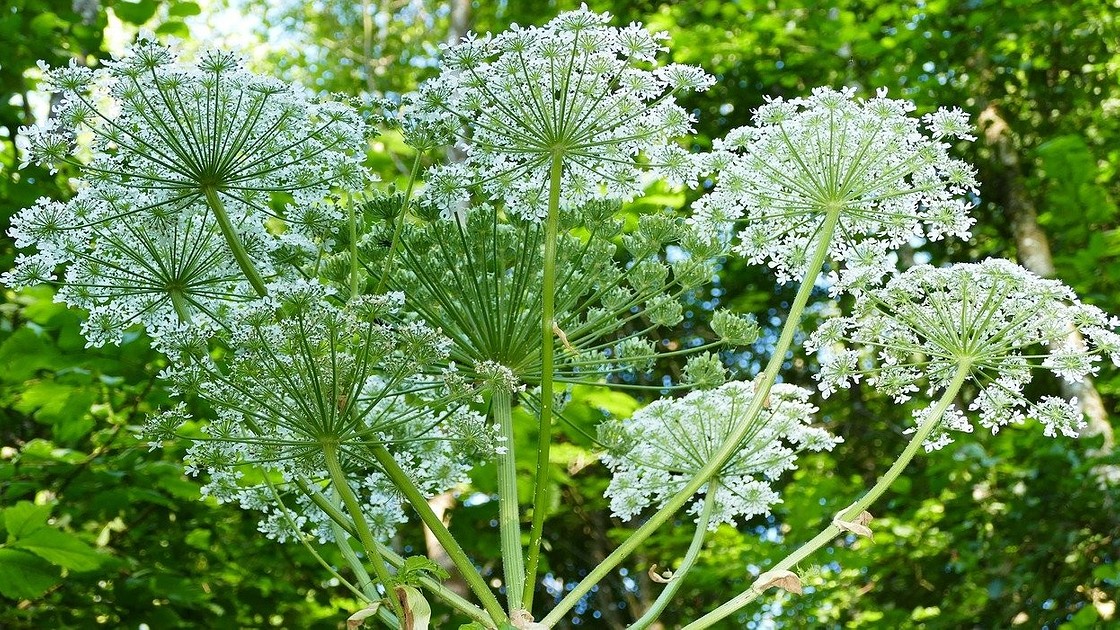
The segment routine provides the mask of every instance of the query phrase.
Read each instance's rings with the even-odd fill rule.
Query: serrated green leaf
[[[18,540],[27,536],[36,531],[47,527],[47,523],[52,507],[48,505],[37,505],[27,501],[21,501],[3,510],[3,518],[4,526],[8,533],[9,540]]]
[[[184,477],[177,471],[176,476],[166,476],[159,478],[156,484],[157,488],[164,491],[169,495],[177,499],[194,501],[200,499],[201,493],[199,484]]]
[[[85,459],[85,454],[77,451],[56,446],[52,441],[37,438],[28,442],[22,449],[22,456],[24,461],[38,459],[73,464],[78,463]]]
[[[102,556],[93,548],[72,534],[51,528],[43,528],[15,541],[13,547],[28,551],[56,565],[75,571],[87,571],[97,568],[103,560]]]
[[[186,544],[197,549],[204,550],[209,550],[211,543],[211,531],[207,529],[195,529],[188,533],[184,540]]]
[[[77,417],[66,418],[53,425],[53,435],[59,442],[73,444],[90,433],[96,425],[96,421],[87,415]]]
[[[40,596],[62,580],[58,569],[40,558],[27,552],[6,548],[0,548],[0,595],[13,599],[32,599]]]
[[[84,417],[88,412],[94,400],[94,393],[87,387],[76,386],[56,381],[41,381],[26,388],[15,406],[21,412],[33,415],[36,420],[51,425],[67,420]]]
[[[411,556],[406,558],[397,575],[398,583],[404,585],[417,585],[420,577],[425,574],[432,576],[440,580],[445,579],[450,575],[445,569],[430,559],[424,556]]]

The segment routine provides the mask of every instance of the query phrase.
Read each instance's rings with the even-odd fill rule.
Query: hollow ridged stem
[[[498,472],[499,522],[503,567],[507,588],[508,608],[511,613],[522,608],[522,593],[526,576],[521,539],[516,462],[510,392],[499,387],[493,391],[491,399],[491,412],[493,420],[499,428],[506,452],[498,456],[497,468]]]
[[[349,535],[341,525],[332,521],[331,526],[337,547],[344,558],[354,572],[358,580],[358,585],[370,602],[378,601],[380,596],[368,572],[349,543]]]
[[[358,257],[358,251],[357,240],[358,236],[357,215],[353,199],[349,199],[347,203],[349,235],[349,243],[350,267],[349,278],[350,298],[352,299],[358,295],[359,291],[359,271],[361,266]]]
[[[669,604],[682,585],[684,577],[694,564],[703,546],[707,533],[712,514],[717,503],[718,485],[714,480],[709,485],[701,512],[697,520],[697,528],[690,546],[680,564],[670,580],[647,611],[631,626],[629,630],[644,630],[654,623]]]
[[[189,305],[186,301],[182,292],[178,290],[170,290],[169,297],[173,307],[180,322],[188,324],[192,322]]]
[[[389,250],[385,260],[383,270],[375,291],[378,295],[384,291],[396,252],[399,248],[400,237],[405,219],[410,203],[412,193],[421,165],[422,152],[418,152],[413,163],[404,195],[403,203],[395,220],[393,233]]]
[[[366,603],[377,601],[379,597],[372,585],[367,573],[360,564],[352,566],[359,578],[359,586],[353,585],[341,575],[335,567],[328,563],[309,541],[307,536],[298,533],[296,537],[303,546],[317,561],[322,567],[350,591],[360,598],[364,598]],[[294,531],[298,532],[300,528],[290,511],[281,500],[279,492],[266,473],[263,479],[282,514]],[[343,535],[339,535],[336,530],[335,534],[336,542],[341,546],[345,544],[346,537],[344,528],[332,520],[332,529],[337,528],[343,530]],[[354,554],[351,548],[349,553]],[[351,558],[347,557],[348,563]]]
[[[785,360],[785,354],[789,350],[817,278],[828,255],[828,250],[837,227],[843,206],[837,205],[828,209],[818,235],[819,239],[772,355],[762,375],[756,382],[756,393],[742,420],[735,428],[709,462],[676,494],[672,497],[640,527],[572,589],[540,623],[550,628],[600,581],[636,549],[641,543],[669,520],[734,454],[760,412]]]
[[[542,289],[542,315],[541,398],[536,472],[532,519],[526,565],[523,600],[525,608],[531,610],[535,589],[548,493],[554,386],[553,372],[554,362],[555,291],[560,191],[563,169],[563,154],[559,151],[553,154],[550,172],[550,185],[544,247]]]
[[[494,627],[494,621],[481,609],[434,579],[425,575],[418,577],[421,586],[460,612],[489,628]],[[356,537],[356,531],[352,522],[318,490],[298,479],[296,482],[301,491],[305,494],[337,524],[347,533]],[[378,542],[377,550],[389,565],[397,569],[404,565],[405,560],[386,545]]]
[[[508,616],[456,539],[451,534],[443,522],[427,503],[427,497],[417,488],[408,475],[397,463],[390,452],[383,445],[377,444],[372,447],[373,454],[383,471],[387,475],[438,540],[470,588],[494,623],[500,626],[510,620]]]
[[[239,267],[256,292],[262,297],[268,294],[264,280],[250,258],[228,215],[218,193],[214,188],[207,186],[201,188],[209,208],[213,213],[228,247]]]
[[[859,499],[839,513],[832,523],[790,555],[778,562],[770,571],[790,570],[804,559],[830,542],[843,531],[835,522],[852,522],[890,487],[913,458],[934,429],[938,426],[945,412],[953,402],[971,370],[971,363],[966,360],[959,363],[953,379],[932,410],[913,435],[903,452],[876,484]],[[699,630],[709,627],[737,611],[759,597],[763,591],[752,587],[686,626],[683,630]]]
[[[379,581],[387,591],[385,598],[398,618],[403,618],[403,612],[400,602],[390,593],[392,581],[387,568],[382,561],[374,538],[366,521],[360,505],[349,484],[338,457],[338,444],[323,444],[324,461],[333,485],[354,524],[354,528]]]

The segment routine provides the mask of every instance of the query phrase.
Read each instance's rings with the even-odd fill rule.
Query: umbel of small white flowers
[[[816,245],[828,240],[828,256],[845,264],[834,285],[837,289],[876,282],[891,269],[887,251],[921,234],[935,241],[947,235],[966,237],[973,220],[967,215],[972,203],[965,197],[977,189],[972,166],[947,156],[948,139],[974,140],[966,114],[958,109],[940,110],[918,119],[907,115],[915,108],[911,102],[886,98],[884,90],[868,101],[854,97],[854,88],[835,90],[821,86],[807,98],[771,99],[753,113],[754,125],[736,129],[714,143],[714,150],[707,158],[709,168],[719,175],[715,188],[695,203],[693,222],[703,230],[720,234],[737,224],[742,226],[734,250],[753,263],[768,263],[782,282],[805,275]]]
[[[479,436],[483,418],[446,401],[436,406],[412,405],[405,399],[419,397],[431,403],[442,395],[437,382],[416,379],[426,365],[445,359],[448,341],[422,323],[389,325],[402,303],[401,295],[356,297],[341,307],[331,303],[329,290],[316,282],[298,281],[269,284],[270,295],[233,311],[228,330],[216,334],[228,347],[226,359],[216,364],[207,346],[208,335],[195,326],[169,333],[163,340],[174,363],[162,373],[179,396],[201,396],[218,414],[189,449],[187,459],[192,471],[208,473],[204,494],[266,513],[260,530],[283,541],[302,529],[322,540],[333,540],[335,523],[312,499],[331,496],[328,458],[334,458],[362,507],[367,524],[383,541],[404,518],[400,494],[381,467],[377,450],[390,453],[419,491],[429,497],[464,481],[470,464],[456,437],[463,435]],[[157,442],[178,438],[181,425],[191,418],[183,405],[151,419],[147,428],[149,438]]]
[[[809,390],[786,384],[774,385],[761,414],[751,420],[744,417],[756,394],[753,381],[733,381],[711,390],[695,391],[680,399],[660,399],[641,409],[628,420],[614,420],[601,425],[600,438],[609,449],[603,460],[614,474],[607,490],[613,513],[627,521],[651,506],[658,507],[694,477],[711,459],[739,422],[752,423],[737,452],[700,491],[717,496],[708,521],[700,525],[713,530],[720,524],[767,513],[781,498],[769,485],[785,471],[796,468],[795,460],[799,452],[830,450],[842,439],[809,424],[817,409],[808,402]],[[690,512],[698,515],[705,500],[697,498],[691,505]]]
[[[3,283],[17,288],[57,280],[56,267],[68,265],[59,299],[91,311],[86,335],[92,345],[118,341],[120,329],[141,322],[156,334],[180,321],[224,319],[225,304],[263,294],[265,278],[293,273],[289,263],[319,251],[343,215],[328,196],[333,185],[361,188],[367,176],[361,165],[366,144],[365,124],[352,109],[340,103],[315,104],[286,84],[246,72],[234,54],[204,51],[194,63],[186,63],[148,34],[142,34],[124,55],[95,70],[76,65],[45,70],[46,84],[61,96],[55,117],[42,125],[20,128],[18,137],[28,160],[53,167],[64,162],[79,164],[78,194],[66,204],[43,200],[15,215],[10,233],[20,247],[36,247],[34,254],[20,256],[14,269],[2,276]],[[265,223],[280,220],[284,229],[269,229]]]
[[[853,316],[827,320],[806,343],[808,349],[819,348],[822,358],[818,385],[825,396],[866,377],[868,383],[902,403],[924,386],[930,396],[945,389],[961,365],[967,367],[971,398],[968,411],[977,413],[979,424],[995,433],[1008,424],[1020,424],[1029,416],[1043,424],[1047,436],[1076,436],[1084,423],[1076,402],[1045,395],[1035,403],[1022,394],[1037,368],[1045,369],[1072,383],[1097,372],[1101,354],[1120,365],[1120,337],[1113,330],[1120,322],[1097,308],[1080,302],[1072,290],[1057,281],[1039,277],[1008,260],[990,259],[978,264],[957,264],[943,269],[925,265],[911,268],[883,286],[857,296]],[[953,442],[948,430],[972,432],[972,420],[961,411],[952,407],[924,444],[929,451]],[[1080,345],[1072,344],[1068,333],[1076,328],[1085,341]],[[920,425],[925,419],[925,409],[916,412]]]
[[[692,132],[692,116],[675,103],[677,93],[706,90],[714,79],[698,68],[673,64],[653,68],[667,33],[651,33],[637,23],[621,28],[609,26],[610,14],[590,12],[584,4],[580,9],[563,13],[540,28],[514,26],[497,36],[470,34],[458,44],[444,48],[444,73],[423,85],[407,106],[409,117],[462,120],[464,161],[432,172],[425,194],[448,214],[460,211],[468,199],[467,184],[479,185],[492,200],[505,202],[508,211],[527,217],[545,217],[551,192],[555,190],[560,208],[575,208],[592,199],[628,199],[640,193],[645,169],[679,182],[695,179],[693,159],[673,139]]]
[[[698,354],[725,346],[752,343],[759,332],[754,321],[720,311],[712,325],[721,339],[706,344],[658,353],[653,334],[684,319],[681,298],[711,279],[715,258],[724,251],[718,243],[700,238],[669,212],[641,215],[635,232],[621,237],[625,257],[617,250],[622,223],[614,218],[618,203],[593,202],[563,214],[558,246],[555,333],[559,340],[554,377],[558,383],[600,383],[607,375],[651,370],[657,358]],[[512,390],[538,386],[542,378],[540,360],[544,341],[540,325],[543,228],[539,222],[504,215],[490,205],[469,210],[461,219],[409,226],[401,240],[401,269],[390,277],[390,287],[408,294],[412,308],[431,326],[439,329],[452,340],[449,358],[460,376],[474,382],[492,381],[495,366],[503,366],[509,374],[503,385]],[[666,246],[674,246],[673,262],[666,261]]]

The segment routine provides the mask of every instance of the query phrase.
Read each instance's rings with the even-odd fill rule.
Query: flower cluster
[[[256,296],[231,254],[213,216],[197,212],[154,211],[147,194],[135,194],[114,185],[86,186],[66,204],[44,198],[14,216],[9,233],[19,248],[39,248],[33,255],[19,255],[14,268],[0,276],[0,282],[13,287],[25,287],[50,282],[61,282],[55,298],[71,306],[87,309],[89,315],[83,323],[83,333],[91,347],[120,342],[125,329],[140,322],[156,337],[184,322],[201,317],[201,321],[222,321],[230,305]],[[259,241],[255,241],[249,251],[262,255]],[[68,265],[61,279],[55,271],[60,264]]]
[[[958,264],[944,269],[925,265],[911,268],[882,287],[857,296],[854,315],[826,321],[807,342],[807,349],[821,348],[822,359],[818,385],[825,396],[866,376],[868,383],[903,403],[925,383],[929,395],[944,389],[960,366],[967,366],[974,393],[968,409],[978,414],[980,425],[995,433],[1005,425],[1021,423],[1028,414],[1044,425],[1046,435],[1075,436],[1084,423],[1076,402],[1045,395],[1037,402],[1028,401],[1022,391],[1032,378],[1032,368],[1041,367],[1072,383],[1097,372],[1101,354],[1120,365],[1120,336],[1111,330],[1120,323],[1097,308],[1080,302],[1072,290],[1055,280],[1042,279],[1008,260],[991,259],[977,264]],[[970,432],[973,426],[959,410],[950,410],[941,427]],[[952,441],[943,429],[927,441],[927,448],[938,448]],[[1075,329],[1084,341],[1071,341]]]
[[[610,14],[593,13],[585,7],[561,14],[542,27],[514,27],[496,36],[469,36],[444,51],[445,72],[423,86],[407,106],[408,117],[438,119],[455,118],[464,121],[463,161],[432,173],[425,193],[447,213],[458,212],[468,199],[466,184],[478,184],[491,199],[504,201],[510,211],[526,217],[545,216],[550,193],[550,178],[558,164],[562,170],[559,204],[571,209],[593,199],[628,199],[641,192],[641,172],[647,168],[678,182],[695,180],[693,157],[671,139],[692,132],[693,117],[675,103],[675,94],[707,89],[714,80],[698,68],[673,64],[653,68],[665,33],[650,33],[637,23],[621,28],[609,26]]]
[[[883,91],[869,100],[854,98],[854,89],[817,88],[806,98],[770,100],[754,112],[754,125],[731,130],[708,158],[710,168],[718,172],[718,184],[695,204],[694,223],[704,230],[720,234],[735,224],[742,224],[735,250],[753,263],[768,263],[782,282],[804,274],[813,248],[822,239],[831,239],[829,255],[845,263],[845,271],[836,280],[840,288],[859,286],[879,280],[888,270],[886,252],[922,233],[934,241],[948,235],[966,237],[973,220],[967,215],[972,203],[965,197],[977,188],[972,166],[948,156],[946,139],[972,140],[966,115],[959,110],[939,110],[920,119],[907,115],[915,108],[910,102],[886,98]],[[839,213],[834,235],[820,233],[829,213]]]
[[[649,506],[659,506],[684,487],[689,480],[706,465],[739,423],[751,421],[751,427],[736,453],[701,491],[708,492],[717,487],[717,504],[709,526],[714,529],[718,524],[767,513],[781,499],[769,484],[785,471],[794,468],[798,452],[829,450],[842,440],[822,429],[809,426],[810,419],[817,409],[807,401],[810,394],[809,390],[786,384],[773,385],[760,413],[752,419],[745,416],[755,397],[754,382],[733,381],[711,390],[693,392],[680,399],[661,399],[636,412],[631,419],[611,421],[601,426],[600,437],[610,450],[602,459],[614,474],[607,491],[613,512],[627,521]],[[695,499],[690,508],[692,514],[699,513],[703,499]]]
[[[120,330],[138,321],[156,333],[194,317],[220,321],[227,301],[238,302],[260,294],[266,277],[290,273],[290,261],[318,251],[340,222],[341,212],[329,198],[332,186],[362,187],[364,183],[365,124],[351,108],[339,103],[311,103],[306,96],[277,81],[248,73],[232,53],[203,51],[194,63],[181,62],[172,50],[144,34],[122,56],[95,70],[78,65],[44,70],[48,86],[61,96],[54,117],[42,125],[20,129],[19,140],[29,160],[51,166],[70,161],[81,165],[77,196],[65,203],[42,200],[14,216],[11,232],[19,247],[32,247],[0,281],[15,287],[60,280],[67,287],[58,295],[69,304],[90,310],[89,341],[94,345],[118,341]],[[59,264],[68,266],[64,279],[55,274]]]
[[[655,213],[641,216],[636,231],[619,238],[621,223],[614,219],[617,203],[593,202],[564,214],[558,246],[555,330],[557,353],[554,374],[557,383],[598,382],[606,375],[629,371],[646,372],[659,355],[649,334],[661,327],[677,325],[684,317],[680,297],[711,279],[714,259],[723,251],[717,243],[700,239],[671,213]],[[409,295],[410,305],[428,325],[440,328],[452,342],[449,358],[458,368],[457,374],[477,383],[505,382],[504,389],[533,387],[541,383],[542,330],[540,325],[543,226],[537,221],[505,217],[492,206],[470,209],[461,219],[410,226],[402,234],[401,269],[390,277],[388,285]],[[720,314],[719,341],[678,352],[691,354],[727,344],[742,345],[757,339],[757,325],[730,314]],[[673,262],[666,261],[665,248],[673,244],[676,255]],[[616,239],[621,241],[627,256],[619,256]],[[572,232],[577,226],[586,231],[581,237]]]
[[[287,494],[296,485],[314,489],[325,483],[324,448],[336,449],[356,494],[365,499],[369,520],[383,532],[404,518],[399,497],[371,454],[374,447],[386,447],[420,489],[433,495],[465,480],[467,464],[452,443],[458,425],[473,427],[481,422],[474,414],[454,407],[413,406],[404,394],[432,399],[440,394],[438,384],[415,378],[428,366],[446,358],[447,340],[421,323],[388,325],[402,303],[399,295],[358,297],[340,308],[331,304],[329,290],[315,282],[297,281],[270,285],[270,296],[235,310],[223,336],[229,348],[227,359],[218,364],[207,351],[206,336],[198,327],[181,329],[165,336],[166,352],[176,362],[163,373],[180,395],[198,394],[218,414],[188,453],[194,469],[210,474],[206,492],[224,501],[233,501],[269,513],[267,531],[282,538],[287,518],[283,509],[293,510],[323,538],[330,538],[329,518],[314,503],[305,489],[297,506],[280,507],[272,494]],[[158,442],[175,436],[186,416],[181,408],[153,418],[147,432]]]

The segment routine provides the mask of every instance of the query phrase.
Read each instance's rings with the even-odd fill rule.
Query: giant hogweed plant
[[[538,26],[467,38],[444,50],[445,70],[382,119],[359,116],[346,102],[316,101],[297,89],[247,72],[236,56],[211,50],[188,63],[148,34],[96,71],[76,65],[45,70],[47,85],[61,96],[54,118],[19,135],[29,162],[78,165],[77,193],[66,202],[44,199],[15,215],[9,233],[25,252],[0,279],[11,288],[54,283],[58,300],[89,312],[84,331],[90,346],[115,343],[142,327],[168,359],[162,377],[183,402],[152,418],[145,429],[153,445],[189,438],[188,470],[206,476],[205,495],[259,512],[264,536],[305,545],[366,606],[350,619],[353,626],[372,616],[392,627],[427,628],[434,598],[485,628],[552,628],[647,539],[685,511],[696,532],[676,571],[655,574],[660,592],[632,627],[648,628],[672,602],[712,529],[766,514],[782,499],[773,484],[804,451],[828,451],[842,439],[815,424],[811,390],[776,382],[815,285],[851,296],[851,314],[825,320],[804,346],[820,356],[819,395],[828,396],[860,380],[901,401],[929,399],[913,418],[910,443],[887,472],[810,541],[759,577],[753,586],[685,627],[708,628],[776,586],[799,593],[798,563],[842,533],[871,535],[869,508],[920,450],[934,451],[978,425],[992,431],[1033,418],[1050,434],[1076,435],[1083,423],[1075,400],[1026,398],[1024,387],[1041,368],[1073,382],[1096,372],[1102,355],[1120,363],[1117,322],[1055,281],[1042,279],[1005,260],[895,271],[890,251],[914,238],[967,237],[977,185],[971,166],[948,155],[952,143],[972,140],[968,118],[956,108],[915,116],[909,102],[822,87],[802,98],[770,100],[754,112],[754,124],[731,131],[702,156],[681,147],[694,122],[675,97],[709,87],[714,79],[698,68],[658,62],[666,36],[633,24],[620,28],[585,7]],[[606,492],[616,516],[641,523],[610,555],[547,610],[534,601],[549,494],[549,456],[569,386],[580,383],[637,388],[662,396],[628,418],[605,419],[596,436],[613,477]],[[771,357],[759,374],[729,373],[719,350],[753,343],[759,332],[750,315],[717,310],[708,324],[716,339],[670,351],[656,341],[683,318],[682,302],[711,279],[719,258],[729,255],[768,265],[782,282],[800,283]],[[479,470],[496,470],[502,579],[489,583],[472,559],[427,502],[433,495],[470,483]],[[404,190],[383,190],[362,166],[374,127],[394,124],[417,154]],[[694,188],[702,174],[715,182],[683,219],[670,210],[642,215],[633,230],[623,230],[618,209],[656,179]],[[468,586],[466,597],[445,586],[446,572],[422,558],[402,558],[390,545],[394,531],[414,515],[430,529]],[[535,478],[519,481],[514,449],[524,431],[537,433]],[[679,382],[650,385],[637,378],[669,355],[687,360]],[[449,143],[463,159],[424,168]],[[317,549],[334,544],[348,567],[332,566]],[[184,435],[196,409],[208,410],[203,430]],[[515,423],[516,406],[529,410],[536,427]]]

